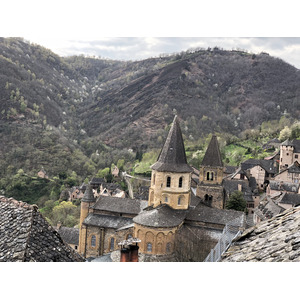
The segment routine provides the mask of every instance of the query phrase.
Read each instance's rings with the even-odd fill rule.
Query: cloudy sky
[[[157,0],[146,1],[128,0],[97,1],[93,0],[75,0],[71,1],[63,0],[41,1],[31,0],[23,1],[11,0],[6,4],[1,4],[0,36],[18,36],[35,43],[45,46],[61,56],[80,54],[99,56],[105,58],[128,60],[137,60],[155,56],[165,53],[174,53],[200,47],[204,48],[217,46],[227,50],[236,49],[242,49],[253,53],[268,52],[271,56],[279,57],[300,69],[300,36],[298,20],[299,4],[295,1],[287,1],[288,5],[283,6],[282,2],[276,0],[270,1],[253,0],[244,4],[239,0],[215,1],[187,0],[183,1]]]

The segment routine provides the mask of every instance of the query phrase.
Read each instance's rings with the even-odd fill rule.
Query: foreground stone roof
[[[293,207],[277,215],[271,219],[262,222],[244,232],[232,245],[225,253],[222,258],[223,262],[272,262],[279,262],[300,261],[300,233],[299,229],[300,225],[300,207]]]
[[[25,261],[48,262],[52,261],[61,262],[70,262],[74,261],[79,262],[84,260],[80,255],[64,242],[56,230],[51,226],[48,223],[40,213],[36,205],[32,205],[9,198],[9,199],[0,195],[0,262],[20,262]]]

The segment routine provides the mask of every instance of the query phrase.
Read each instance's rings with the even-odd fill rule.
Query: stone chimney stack
[[[120,262],[138,262],[138,253],[139,247],[137,244],[142,241],[136,238],[130,238],[128,239],[123,241],[118,244],[120,247],[121,245],[120,256]],[[135,246],[134,244],[135,242]]]

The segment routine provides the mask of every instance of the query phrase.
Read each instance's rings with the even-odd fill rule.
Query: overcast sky
[[[11,0],[1,4],[0,36],[18,36],[46,47],[62,56],[78,54],[93,55],[105,58],[128,60],[139,60],[165,53],[174,53],[198,47],[204,48],[217,46],[226,50],[241,49],[254,53],[267,52],[271,55],[282,59],[300,69],[300,36],[298,20],[299,4],[295,1],[287,0],[288,5],[283,6],[282,1],[273,0],[269,1],[254,0],[244,3],[239,0],[216,0],[212,1],[190,0],[181,1],[173,0],[138,0],[111,0],[107,1],[93,0],[75,0],[71,1],[63,0],[42,1],[32,0],[23,1],[17,0]]]

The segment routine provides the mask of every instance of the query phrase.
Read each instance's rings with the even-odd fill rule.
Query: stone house
[[[187,164],[184,145],[178,119],[175,117],[167,138],[156,163],[152,167],[151,183],[149,189],[148,200],[142,200],[112,197],[108,196],[95,199],[91,187],[87,188],[81,204],[79,251],[84,257],[96,257],[118,249],[118,244],[129,237],[136,238],[141,241],[139,245],[140,258],[144,261],[202,261],[217,242],[225,225],[232,220],[238,219],[242,226],[244,212],[222,209],[215,207],[209,207],[202,198],[192,192],[191,181],[192,168]],[[219,175],[223,179],[222,168],[212,165],[213,169],[206,172],[215,172],[212,176],[219,183]]]
[[[274,176],[274,180],[276,181],[294,183],[299,183],[300,181],[300,164],[296,160],[293,164],[288,167],[281,170],[278,174]]]
[[[37,176],[41,178],[45,178],[48,179],[49,178],[45,170],[44,169],[43,167],[37,174]]]
[[[279,171],[281,171],[287,168],[292,165],[295,161],[299,162],[300,156],[300,140],[295,140],[289,141],[288,139],[280,145],[280,152]]]
[[[41,214],[36,205],[30,205],[26,203],[2,196],[0,196],[0,262],[81,262],[85,260],[66,243],[62,239],[58,232],[51,226]]]

